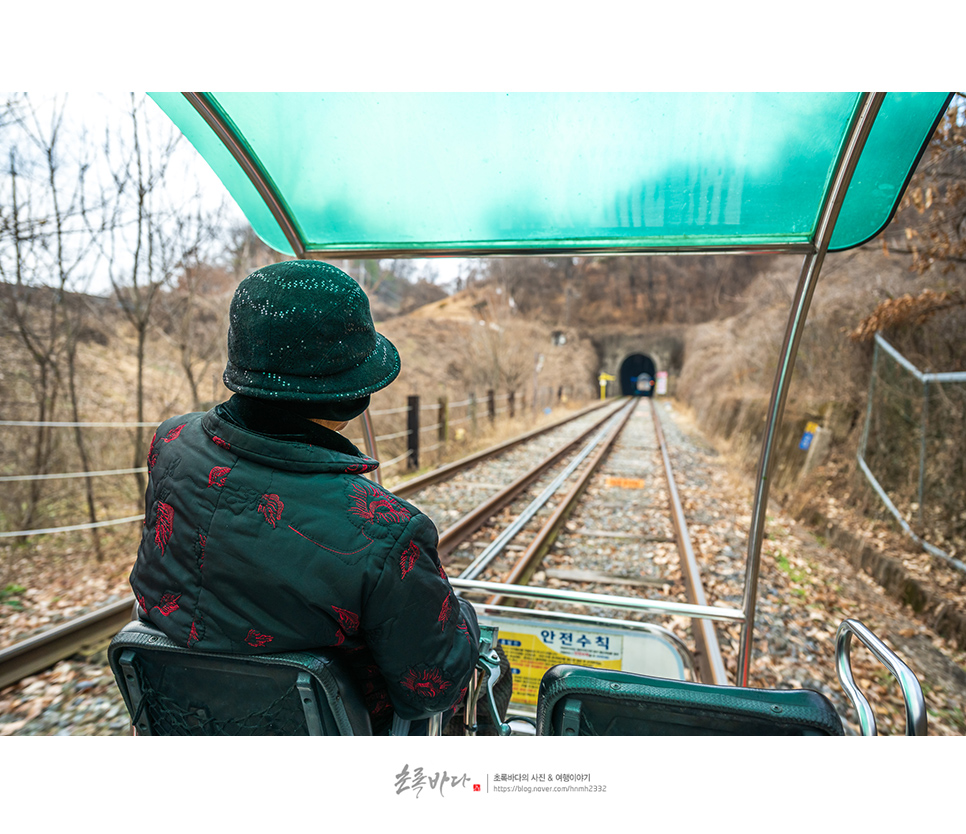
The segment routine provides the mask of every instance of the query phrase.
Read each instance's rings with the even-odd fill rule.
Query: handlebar
[[[510,735],[511,729],[509,724],[501,721],[495,699],[494,688],[502,673],[499,656],[496,650],[498,643],[498,627],[480,624],[480,649],[477,668],[474,672],[474,696],[478,687],[478,677],[481,670],[487,672],[486,683],[486,694],[490,712],[499,735],[504,736]],[[476,730],[475,699],[472,717],[468,709],[466,714],[468,730],[475,735]]]

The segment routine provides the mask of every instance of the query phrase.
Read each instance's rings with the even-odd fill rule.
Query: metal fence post
[[[474,438],[478,435],[477,414],[477,401],[475,392],[469,395],[470,402],[469,405],[470,419]]]
[[[488,389],[487,396],[487,400],[488,416],[491,423],[495,420],[495,396],[494,389]]]
[[[923,383],[922,417],[921,432],[920,465],[918,492],[918,517],[920,529],[922,528],[923,520],[924,484],[924,473],[926,457],[927,434],[928,418],[928,390],[929,382],[927,378]]]
[[[408,439],[407,441],[409,454],[407,466],[410,471],[419,469],[419,399],[418,395],[412,395],[408,397],[408,410],[407,419]]]
[[[512,420],[515,416],[515,392],[511,391],[508,395],[508,402],[509,416]]]
[[[879,343],[876,341],[873,352],[872,368],[870,376],[870,381],[866,413],[866,418],[860,442],[858,457],[860,460],[864,460],[867,450],[867,445],[873,408],[873,401],[875,390],[875,384],[879,351]]]

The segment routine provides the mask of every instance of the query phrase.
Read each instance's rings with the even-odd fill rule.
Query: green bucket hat
[[[367,296],[354,279],[334,266],[318,261],[298,260],[278,263],[258,269],[240,283],[231,302],[228,341],[228,360],[223,379],[227,388],[243,395],[284,403],[347,404],[353,400],[360,400],[391,383],[401,371],[398,352],[389,340],[375,331]]]

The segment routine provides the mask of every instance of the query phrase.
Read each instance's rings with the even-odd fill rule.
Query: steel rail
[[[31,675],[49,668],[59,661],[71,656],[84,647],[111,638],[131,619],[135,600],[133,596],[79,617],[0,650],[0,689]]]
[[[281,229],[297,258],[306,258],[307,251],[296,225],[270,176],[251,155],[248,146],[240,141],[233,128],[225,119],[219,110],[212,105],[204,92],[182,92],[182,94],[216,135],[238,163],[262,199]]]
[[[518,445],[544,434],[605,406],[612,405],[614,400],[595,403],[548,425],[531,431],[458,460],[406,481],[391,490],[398,497],[407,497],[427,487],[447,480],[470,466],[503,453]]]
[[[44,670],[75,653],[84,646],[112,636],[129,620],[135,601],[133,596],[120,602],[107,606],[0,650],[0,689],[31,675]],[[552,424],[491,448],[444,468],[444,477],[450,477],[458,471],[460,464],[467,466],[560,426],[613,402],[595,404]],[[367,443],[375,452],[374,433],[367,411],[363,420]],[[609,414],[572,443],[577,443],[610,416]]]
[[[652,398],[650,398],[651,413],[662,458],[669,495],[670,510],[688,598],[691,603],[700,606],[707,606],[707,600],[703,587],[699,568],[693,549],[676,484],[664,435],[659,416]],[[702,682],[718,685],[727,685],[728,681],[719,643],[712,622],[698,618],[692,625],[696,646],[696,658]]]
[[[607,415],[573,439],[566,442],[532,468],[458,520],[440,534],[437,550],[440,557],[446,556],[484,524],[491,517],[515,498],[531,483],[595,431],[612,416],[613,412]]]
[[[523,554],[502,581],[505,584],[526,585],[555,540],[560,530],[589,483],[592,476],[621,433],[639,401],[635,399],[626,409],[625,413],[619,416],[614,426],[597,446],[586,466],[569,492],[563,499],[528,546]],[[499,595],[486,600],[488,605],[498,605],[503,601]]]
[[[623,429],[637,403],[635,402],[592,459],[571,491],[527,548],[525,552],[502,581],[506,584],[526,584],[546,554],[601,461]],[[708,605],[676,486],[664,435],[653,400],[648,399],[668,486],[671,515],[689,602],[699,609],[708,609]],[[700,681],[719,685],[727,685],[728,681],[719,643],[712,624],[706,618],[694,617],[693,624]],[[503,601],[499,595],[487,599],[487,605],[498,605]]]
[[[552,481],[527,507],[510,526],[506,528],[460,573],[460,578],[475,579],[509,544],[516,536],[543,507],[547,505],[554,496],[581,464],[615,437],[614,430],[607,428],[610,422],[617,424],[619,415],[610,417],[608,422]],[[593,467],[599,458],[599,454],[592,459],[589,466]],[[585,468],[584,472],[578,479],[578,484],[582,481],[589,468]],[[570,499],[569,493],[562,503],[567,504]],[[626,413],[624,419],[619,424],[623,425],[627,418]],[[542,537],[538,532],[535,541]],[[627,411],[633,411],[633,405]]]
[[[834,228],[860,156],[885,96],[884,93],[863,93],[858,102],[842,153],[835,168],[833,183],[819,217],[814,237],[814,251],[805,257],[787,325],[781,355],[772,390],[757,476],[747,554],[743,606],[745,617],[741,632],[736,685],[747,687],[757,598],[757,586],[773,459],[796,356],[809,307]]]

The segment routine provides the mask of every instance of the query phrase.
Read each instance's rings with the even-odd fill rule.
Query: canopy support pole
[[[773,386],[759,464],[748,545],[743,603],[744,617],[741,633],[736,684],[747,687],[751,654],[761,553],[774,453],[795,361],[810,303],[839,214],[864,146],[886,93],[863,93],[859,100],[835,174],[833,184],[819,218],[814,239],[814,251],[805,257],[796,292],[787,325],[779,364]]]
[[[236,160],[262,198],[292,248],[296,258],[301,259],[306,258],[306,249],[299,233],[273,183],[270,178],[251,156],[247,145],[239,141],[235,133],[224,120],[218,110],[212,106],[205,94],[200,92],[183,92],[182,94],[209,126]]]

